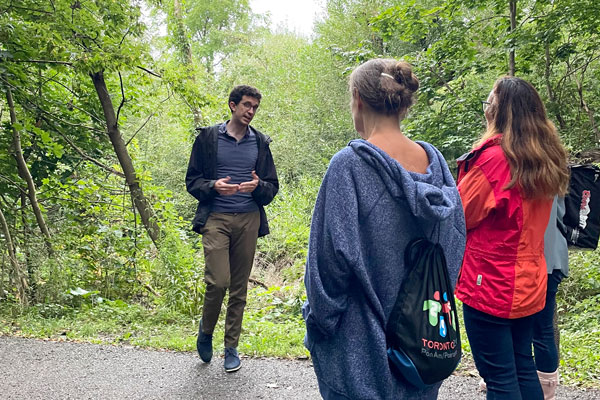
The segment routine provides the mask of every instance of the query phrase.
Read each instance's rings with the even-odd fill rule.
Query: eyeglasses
[[[491,103],[487,101],[483,101],[481,102],[482,104],[482,110],[484,113],[487,109],[491,104]]]
[[[257,112],[259,105],[260,104],[254,104],[248,101],[245,102],[241,103],[240,103],[246,110],[247,108],[247,110],[252,108],[255,113]]]

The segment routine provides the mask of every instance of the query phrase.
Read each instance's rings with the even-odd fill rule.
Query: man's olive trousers
[[[260,218],[259,211],[247,213],[211,213],[205,225],[201,230],[205,259],[205,274],[204,279],[206,286],[202,317],[203,333],[212,334],[218,320],[225,293],[229,288],[229,298],[227,306],[224,341],[225,347],[238,347],[244,310],[246,303],[248,282],[253,263],[257,240]]]

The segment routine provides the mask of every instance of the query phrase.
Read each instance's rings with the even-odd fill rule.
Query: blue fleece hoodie
[[[307,327],[305,343],[311,353],[316,374],[321,384],[326,384],[329,391],[354,399],[433,399],[437,397],[439,384],[425,390],[418,390],[398,379],[391,373],[386,352],[385,327],[406,273],[404,262],[404,248],[415,237],[430,236],[436,224],[440,224],[440,243],[444,249],[451,280],[455,283],[464,252],[466,230],[462,206],[454,180],[442,155],[431,144],[419,142],[428,155],[429,165],[425,174],[410,172],[380,149],[364,140],[355,140],[333,157],[319,191],[312,219],[305,279],[307,300],[302,309]]]

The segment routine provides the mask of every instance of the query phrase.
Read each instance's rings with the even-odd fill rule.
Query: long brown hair
[[[491,102],[485,113],[488,123],[487,130],[475,146],[476,147],[498,133],[502,133],[501,146],[509,163],[511,172],[511,180],[504,189],[510,189],[518,183],[526,198],[535,198],[543,196],[551,197],[557,194],[562,195],[566,194],[569,178],[569,173],[567,167],[567,153],[562,144],[554,125],[547,117],[544,105],[536,89],[529,83],[519,78],[513,77],[503,77],[496,82],[492,91]]]

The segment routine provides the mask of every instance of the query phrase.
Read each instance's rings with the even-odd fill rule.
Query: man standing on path
[[[246,299],[247,287],[256,247],[257,238],[269,233],[268,225],[264,207],[271,202],[278,190],[278,179],[269,144],[272,140],[249,125],[259,107],[261,95],[257,89],[243,85],[234,88],[230,94],[228,103],[232,114],[230,120],[218,125],[202,128],[194,143],[186,176],[186,190],[199,201],[193,222],[193,230],[202,235],[205,259],[205,279],[206,286],[203,310],[198,332],[197,347],[200,358],[205,362],[210,362],[212,355],[212,334],[218,320],[225,293],[229,289],[224,338],[225,352],[224,369],[228,372],[235,372],[242,366],[237,351]]]

